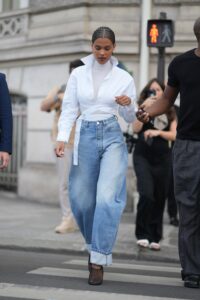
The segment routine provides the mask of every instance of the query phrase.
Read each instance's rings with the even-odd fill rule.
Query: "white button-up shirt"
[[[104,119],[117,114],[117,112],[123,117],[126,122],[133,122],[135,118],[136,105],[135,104],[136,92],[133,77],[128,72],[117,67],[118,62],[115,57],[111,57],[112,69],[106,76],[102,82],[95,98],[94,97],[94,93],[92,73],[92,66],[95,58],[92,54],[82,59],[85,65],[79,67],[73,70],[69,78],[63,100],[62,111],[58,124],[58,134],[57,141],[61,141],[68,142],[71,130],[76,121],[76,130],[74,148],[74,164],[77,164],[77,153],[81,124],[81,120],[95,121]],[[116,103],[115,96],[127,95],[131,100],[131,104],[127,106],[121,106]]]

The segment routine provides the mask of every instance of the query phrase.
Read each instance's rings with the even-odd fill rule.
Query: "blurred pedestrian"
[[[69,174],[72,162],[72,158],[74,137],[75,127],[73,127],[70,136],[68,143],[65,146],[64,152],[65,152],[64,156],[60,159],[57,158],[57,168],[59,184],[59,200],[62,214],[62,218],[61,222],[55,229],[55,233],[68,233],[77,230],[77,225],[73,216],[70,205],[69,201],[68,188],[68,182]],[[42,101],[41,106],[41,111],[51,112],[53,111],[55,113],[53,126],[52,131],[52,138],[54,149],[56,148],[56,141],[58,130],[58,120],[60,116],[62,103],[65,89],[67,85],[62,85],[61,87],[55,86],[48,94],[46,98]],[[80,66],[84,63],[78,59],[71,62],[69,66],[69,74],[74,69]]]
[[[175,197],[178,204],[179,216],[179,253],[182,270],[182,277],[185,287],[196,288],[200,288],[200,183],[200,126],[200,59],[200,17],[195,21],[193,29],[198,43],[197,48],[188,51],[174,58],[170,64],[168,70],[168,83],[165,89],[163,96],[148,108],[143,104],[137,114],[140,121],[147,122],[151,118],[164,113],[172,106],[176,99],[180,91],[180,105],[178,119],[177,136],[173,150],[173,161],[174,183]]]
[[[10,156],[12,152],[12,114],[11,101],[7,84],[6,79],[4,74],[0,73],[0,168],[1,170],[5,169],[8,165],[9,164]]]
[[[121,116],[128,122],[132,122],[135,117],[135,109],[134,100],[136,92],[133,77],[127,72],[117,67],[118,61],[112,54],[115,48],[115,34],[109,27],[100,27],[94,31],[92,38],[92,54],[83,59],[85,65],[73,71],[69,79],[64,97],[62,113],[59,122],[59,127],[57,153],[58,156],[62,156],[64,151],[64,143],[68,141],[70,131],[75,121],[76,123],[75,145],[73,165],[70,173],[69,188],[71,205],[78,224],[87,245],[89,256],[88,266],[90,274],[89,275],[88,283],[92,285],[100,285],[103,281],[103,266],[112,264],[112,252],[120,220],[126,201],[126,176],[128,160],[128,155],[122,132],[118,123],[116,115],[118,111]]]
[[[160,240],[162,239],[163,227],[163,216],[165,205],[165,201],[168,193],[169,179],[171,163],[171,157],[170,142],[175,140],[176,134],[176,128],[177,124],[176,119],[175,109],[171,109],[168,113],[156,118],[152,118],[150,123],[144,124],[137,119],[133,124],[133,131],[138,134],[138,139],[133,154],[134,169],[136,174],[139,199],[137,207],[136,222],[136,229],[135,233],[137,238],[137,244],[141,247],[148,247],[153,250],[160,250]],[[154,78],[148,82],[148,83],[141,92],[138,103],[140,105],[145,101],[151,102],[156,102],[159,97],[163,94],[164,86],[158,79]]]

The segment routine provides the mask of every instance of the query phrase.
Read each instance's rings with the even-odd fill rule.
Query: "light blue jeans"
[[[100,121],[82,121],[78,153],[78,166],[73,165],[71,169],[69,180],[69,194],[71,203],[71,207],[82,234],[86,242],[88,250],[91,256],[91,262],[95,264],[104,265],[108,265],[112,263],[112,250],[116,237],[121,216],[126,203],[126,176],[128,161],[128,155],[122,132],[115,116],[108,119]]]

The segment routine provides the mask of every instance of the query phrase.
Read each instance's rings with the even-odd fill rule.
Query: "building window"
[[[16,10],[20,8],[20,0],[3,0],[2,3],[2,10],[3,12],[7,11]]]
[[[27,8],[29,5],[29,0],[0,0],[0,11],[5,12],[14,11],[20,9]]]

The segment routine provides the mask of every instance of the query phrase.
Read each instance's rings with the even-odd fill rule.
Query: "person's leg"
[[[196,141],[176,140],[174,148],[174,155],[173,159],[174,171],[175,196],[178,204],[179,212],[179,253],[182,270],[183,279],[191,275],[197,275],[200,281],[200,209],[200,163],[199,165],[200,157],[200,142]],[[186,281],[185,286],[189,283]],[[199,280],[198,282],[198,288],[199,286]]]
[[[179,223],[177,214],[178,216],[177,204],[175,199],[174,190],[174,186],[173,171],[173,167],[171,166],[169,181],[169,186],[167,200],[167,211],[169,216],[170,222],[171,225],[178,226]]]
[[[112,248],[115,240],[120,217],[124,207],[126,198],[125,189],[125,181],[127,166],[127,151],[123,136],[115,117],[104,121],[90,122],[84,121],[81,128],[79,147],[78,166],[73,166],[71,170],[69,184],[70,198],[72,209],[88,247],[90,253],[88,266],[90,273],[88,283],[94,285],[102,284],[103,280],[103,265],[112,263]],[[110,180],[112,173],[115,174],[112,180]],[[113,147],[116,151],[111,151]]]
[[[65,149],[65,153],[64,157],[60,158],[57,158],[57,169],[58,173],[59,189],[59,199],[62,215],[62,220],[60,224],[55,228],[55,232],[58,233],[65,233],[74,231],[78,228],[77,227],[75,220],[71,211],[68,192],[68,183],[70,168],[71,168],[72,158],[73,148],[71,147],[66,147]]]
[[[180,215],[180,225],[179,238],[180,258],[183,266],[184,274],[200,274],[200,232],[200,208],[195,205],[188,206],[183,203],[179,202],[178,203]]]
[[[99,174],[99,164],[100,162],[98,150],[96,146],[96,137],[95,122],[89,122],[83,121],[82,124],[79,144],[78,153],[78,165],[72,165],[71,171],[69,177],[69,193],[71,205],[72,210],[78,225],[87,245],[88,251],[90,251],[92,237],[92,233],[94,213],[95,208],[96,204],[96,196],[97,182]]]
[[[139,194],[139,198],[137,206],[136,223],[136,228],[135,233],[138,240],[142,240],[142,245],[144,240],[148,240],[144,245],[148,246],[148,242],[152,239],[150,232],[150,226],[151,214],[154,201],[154,182],[152,172],[152,168],[147,159],[140,155],[134,155],[133,159],[134,165],[134,169],[136,174],[137,180],[137,189]]]
[[[106,149],[102,156],[97,187],[97,196],[92,235],[91,256],[91,262],[100,265],[108,265],[112,263],[112,251],[116,237],[121,216],[126,203],[126,184],[127,162],[127,152],[125,144],[118,137],[116,141],[105,147]],[[105,135],[104,137],[104,143],[105,141]]]
[[[168,183],[170,168],[170,164],[169,155],[166,154],[166,155],[162,157],[162,159],[153,166],[154,172],[154,187],[155,185],[154,194],[154,203],[152,211],[150,226],[151,230],[151,234],[153,239],[151,242],[159,243],[162,238],[163,234],[163,217],[165,205],[165,201],[167,196],[168,190]]]
[[[66,146],[64,157],[60,158],[57,158],[58,162],[59,182],[59,197],[62,214],[63,217],[67,217],[71,215],[72,214],[69,200],[68,189],[68,185],[69,173],[71,168],[72,160],[73,148],[67,148]]]

